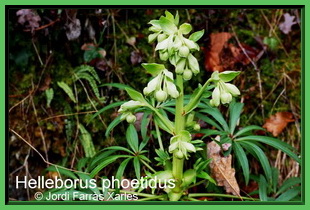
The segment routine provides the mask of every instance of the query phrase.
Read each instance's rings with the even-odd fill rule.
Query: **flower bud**
[[[178,151],[174,153],[175,157],[180,158],[178,159],[182,159],[184,157],[184,153],[183,155],[182,151],[178,150]]]
[[[197,124],[199,123],[195,124],[193,128],[195,131],[199,131],[200,129],[201,128],[199,124]]]
[[[186,60],[184,59],[180,59],[177,64],[176,66],[176,70],[175,70],[177,74],[182,74],[184,72],[185,64],[186,64]]]
[[[159,34],[157,38],[157,41],[160,42],[166,39],[168,37],[164,34]]]
[[[226,89],[230,92],[232,96],[236,96],[240,95],[240,92],[238,88],[234,85],[229,83],[225,83]]]
[[[164,91],[160,90],[156,92],[155,95],[156,98],[158,102],[162,102],[166,100],[167,98],[167,93]]]
[[[151,91],[150,90],[148,87],[145,87],[143,90],[144,95],[149,95]]]
[[[167,61],[169,57],[167,50],[166,52],[159,52],[159,56],[162,61]]]
[[[217,87],[213,90],[212,97],[212,102],[210,101],[210,105],[211,103],[214,104],[211,106],[219,106],[220,102],[220,91],[219,87]]]
[[[187,69],[185,71],[184,69],[183,75],[183,79],[186,80],[190,80],[192,78],[192,74],[193,74],[191,70]]]
[[[129,123],[134,123],[136,120],[136,116],[132,114],[130,114],[126,117],[126,121]]]
[[[141,107],[143,104],[142,103],[138,101],[131,100],[121,105],[120,110],[119,108],[118,112],[123,113],[129,111],[127,110],[131,110]]]
[[[221,94],[221,103],[224,104],[230,103],[232,99],[232,95],[229,93],[225,92]]]
[[[189,51],[190,52],[188,47],[183,45],[183,47],[182,45],[179,49],[179,56],[182,57],[187,57],[189,55]]]

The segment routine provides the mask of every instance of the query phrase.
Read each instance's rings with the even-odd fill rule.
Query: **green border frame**
[[[86,4],[89,5],[127,5],[133,7],[133,5],[158,5],[158,7],[168,5],[172,7],[175,5],[188,5],[189,2],[192,5],[205,5],[206,7],[214,5],[240,6],[246,5],[250,7],[252,5],[266,7],[264,6],[291,5],[294,3],[294,5],[305,5],[302,11],[303,15],[302,42],[302,67],[302,115],[302,133],[303,141],[301,145],[303,152],[303,165],[302,170],[304,203],[300,202],[283,202],[279,203],[271,202],[241,202],[235,201],[231,202],[227,201],[223,202],[215,202],[205,203],[202,205],[198,202],[184,202],[168,203],[171,204],[180,204],[175,207],[181,210],[187,208],[188,205],[195,205],[195,208],[207,208],[211,206],[219,209],[228,208],[238,209],[247,208],[256,209],[269,207],[270,208],[281,208],[282,210],[294,208],[309,209],[309,202],[307,202],[305,195],[309,189],[309,184],[305,179],[309,173],[309,169],[305,163],[307,157],[305,151],[310,148],[308,143],[306,142],[310,131],[305,129],[307,114],[305,108],[309,103],[309,99],[306,98],[306,91],[309,87],[310,84],[306,82],[309,78],[305,70],[310,61],[305,59],[305,55],[310,50],[306,43],[305,37],[309,36],[309,28],[307,28],[305,23],[309,23],[310,19],[309,14],[306,12],[310,4],[308,0],[297,0],[293,1],[283,0],[257,0],[253,1],[239,0],[229,1],[231,0],[222,0],[222,2],[206,0],[197,0],[194,2],[179,1],[173,0],[168,2],[164,0],[159,0],[152,2],[137,0],[129,2],[125,0],[120,0],[116,2],[106,2],[103,0],[89,0],[86,2],[81,2],[69,0],[64,1],[56,0],[49,2],[44,2],[36,0],[30,0],[26,1],[20,0],[11,1],[7,0],[2,0],[0,4],[1,8],[0,14],[1,22],[5,23],[6,19],[5,14],[5,5],[56,5],[58,6],[63,5],[65,6],[78,4],[82,6]],[[92,205],[92,208],[102,208],[101,204],[110,209],[117,209],[123,206],[126,208],[134,208],[137,210],[147,208],[154,209],[159,207],[168,208],[167,202],[148,201],[146,207],[145,202],[141,203],[137,202],[133,203],[123,202],[100,203],[100,202],[93,203],[87,202],[73,202],[69,203],[65,202],[25,202],[21,201],[15,202],[9,202],[9,205],[5,205],[5,173],[1,173],[0,177],[2,181],[0,195],[2,208],[9,209],[20,208],[19,205],[23,205],[23,209],[33,208],[36,205],[44,204],[44,208],[48,209],[55,208],[53,205],[61,206],[62,205],[68,205],[63,208],[85,209],[85,205]],[[5,129],[8,129],[6,125],[6,107],[5,88],[0,90],[1,101],[0,106],[1,119],[0,119],[2,143],[2,154],[5,154],[5,144],[7,140],[6,136],[7,132]],[[5,63],[6,55],[5,48],[2,48],[0,60],[2,68],[1,73],[0,82],[5,85],[5,70],[6,72]],[[5,44],[5,24],[2,23],[0,36],[4,46]],[[0,156],[2,166],[5,167],[5,155]]]

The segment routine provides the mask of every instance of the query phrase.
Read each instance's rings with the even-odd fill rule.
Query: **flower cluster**
[[[136,116],[133,114],[134,110],[144,105],[142,103],[138,101],[131,100],[121,105],[120,109],[117,111],[120,113],[122,113],[120,120],[125,120],[125,118],[128,123],[134,123],[136,120]]]
[[[212,98],[210,101],[210,105],[213,106],[219,106],[221,102],[223,104],[227,104],[231,102],[233,97],[240,95],[240,91],[239,90],[235,85],[228,83],[230,81],[236,77],[240,72],[232,71],[227,71],[220,73],[216,71],[212,74],[211,79],[215,85],[215,87],[212,94]]]
[[[174,153],[175,156],[180,159],[184,158],[188,159],[188,153],[191,152],[196,152],[196,148],[195,147],[191,142],[191,135],[188,131],[184,130],[182,131],[181,131],[179,135],[173,136],[170,140],[169,152],[172,153]]]
[[[159,51],[159,55],[161,60],[166,61],[169,59],[170,63],[174,65],[176,69],[176,74],[182,74],[184,80],[190,80],[193,74],[195,75],[199,73],[200,69],[197,59],[193,56],[192,52],[200,50],[199,45],[195,42],[200,39],[204,32],[204,30],[193,33],[189,38],[185,38],[184,35],[188,35],[191,31],[193,26],[187,23],[182,24],[178,28],[179,20],[178,12],[175,17],[170,13],[166,11],[166,16],[161,16],[159,20],[153,20],[149,22],[152,26],[148,29],[154,33],[149,35],[149,42],[153,42],[157,39],[158,43],[156,46],[155,50]]]
[[[162,102],[166,100],[169,95],[173,98],[177,98],[179,96],[179,92],[178,92],[175,84],[174,83],[173,74],[166,69],[165,69],[161,71],[148,83],[147,87],[145,87],[143,91],[144,95],[149,95],[154,94],[155,97],[158,102]]]

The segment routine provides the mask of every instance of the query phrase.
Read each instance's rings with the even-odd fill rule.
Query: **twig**
[[[35,44],[33,39],[32,38],[32,43],[38,58],[41,65],[42,67],[43,65],[43,63],[38,51],[38,50]]]
[[[40,152],[26,140],[15,131],[13,129],[9,128],[10,131],[19,138],[23,141],[37,153],[46,164],[50,165],[60,168],[74,172],[77,172],[85,174],[90,174],[85,172],[74,170],[75,169],[71,169],[55,164],[54,164],[46,160]]]
[[[54,118],[63,117],[78,115],[89,114],[98,112],[96,111],[87,111],[85,112],[78,112],[74,113],[66,114],[51,116],[47,118],[41,120],[38,122],[49,120]]]
[[[256,64],[250,57],[247,53],[243,46],[242,46],[232,25],[231,24],[231,28],[233,32],[235,38],[238,44],[238,45],[241,49],[244,54],[249,60],[253,66],[255,71],[256,71],[257,75],[258,82],[260,94],[261,102],[260,106],[261,108],[263,120],[265,117],[264,110],[263,99],[264,101],[263,95],[262,82],[261,80],[260,69],[258,69]]]
[[[26,29],[23,31],[28,32],[29,32],[41,30],[50,26],[54,24],[59,21],[60,21],[60,19],[56,19],[56,20],[49,23],[40,27],[36,28],[32,30],[30,29]]]

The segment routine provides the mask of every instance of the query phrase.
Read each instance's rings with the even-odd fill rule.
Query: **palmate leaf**
[[[275,138],[264,136],[244,136],[246,137],[241,137],[235,140],[236,141],[240,142],[245,141],[255,141],[259,142],[264,143],[282,151],[292,158],[297,162],[300,164],[301,163],[301,159],[293,152],[291,151],[295,149],[294,148],[286,143],[281,141],[281,140]]]
[[[235,153],[235,155],[243,171],[243,175],[244,175],[246,185],[248,185],[250,173],[249,169],[249,165],[247,157],[245,152],[238,142],[233,142],[232,146]]]
[[[245,141],[241,141],[243,142],[239,142],[242,147],[243,147],[248,151],[260,162],[268,180],[271,180],[272,178],[272,173],[270,165],[267,157],[261,148],[255,144],[251,142]]]

